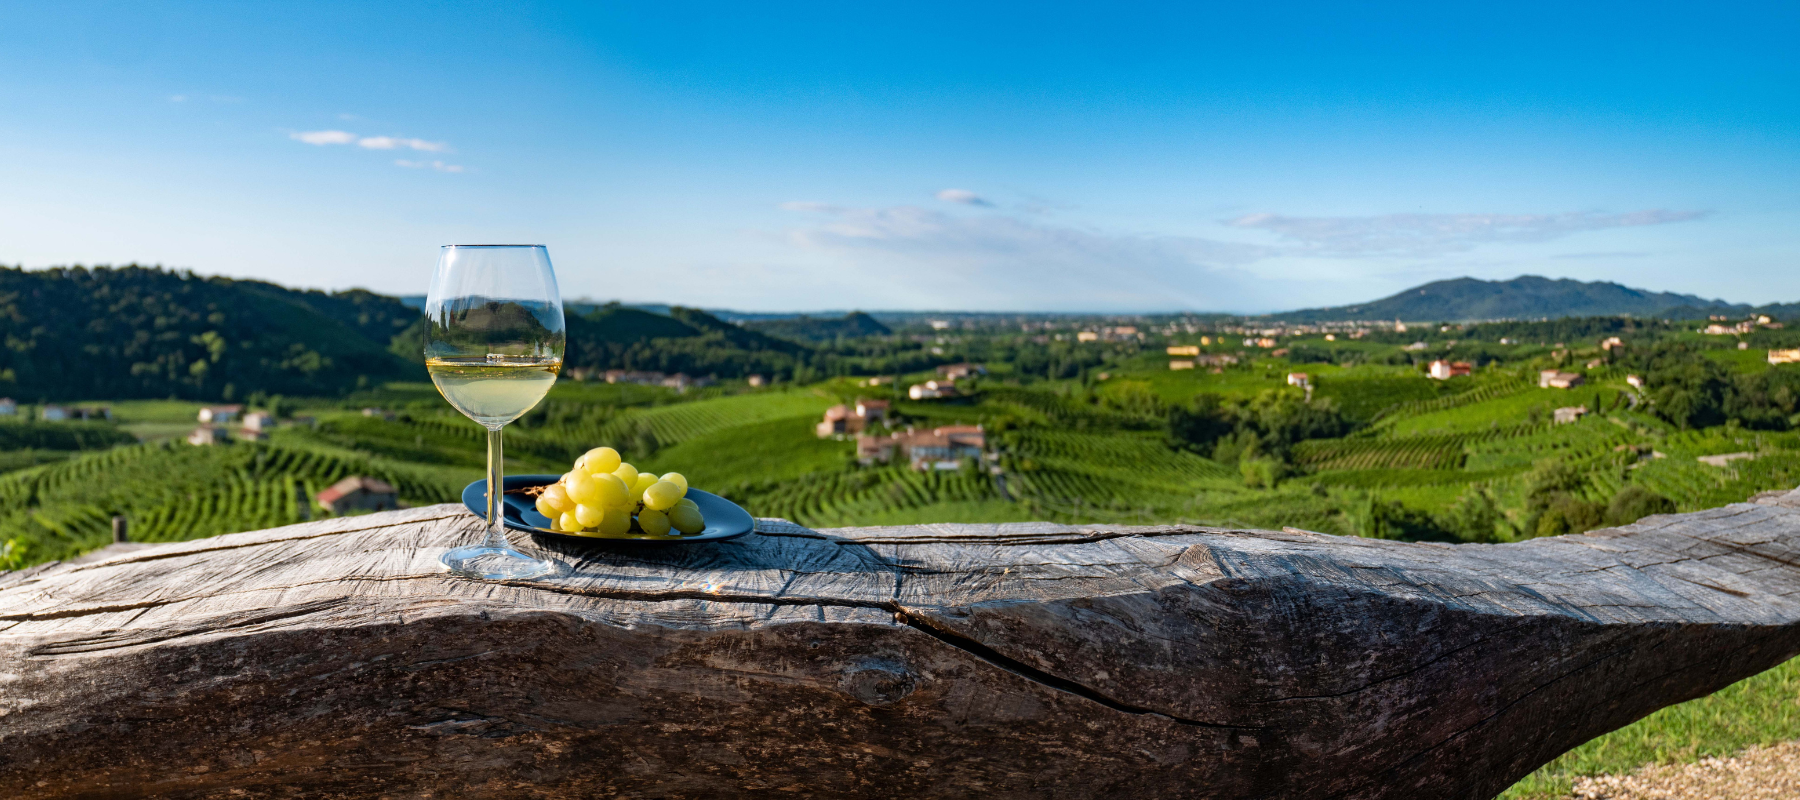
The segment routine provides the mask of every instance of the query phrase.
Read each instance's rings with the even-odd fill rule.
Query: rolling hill
[[[1504,281],[1486,281],[1467,277],[1429,283],[1372,302],[1355,305],[1300,310],[1265,316],[1292,322],[1374,320],[1467,321],[1625,315],[1654,316],[1671,309],[1682,308],[1712,313],[1749,311],[1750,307],[1681,294],[1647,291],[1609,282],[1586,282],[1527,275]]]

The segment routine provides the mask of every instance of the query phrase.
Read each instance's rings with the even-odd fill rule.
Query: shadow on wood
[[[1319,535],[1174,527],[1081,529],[1042,523],[818,530],[765,520],[763,533],[715,545],[563,550],[571,576],[532,584],[481,583],[443,575],[436,556],[479,535],[479,524],[456,505],[398,511],[124,551],[0,576],[0,795],[11,797],[944,797],[1488,798],[1562,751],[1662,707],[1711,692],[1800,653],[1800,493],[1694,514],[1649,518],[1628,528],[1506,545],[1410,544]]]

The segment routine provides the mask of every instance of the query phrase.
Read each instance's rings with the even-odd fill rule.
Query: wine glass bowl
[[[433,383],[452,406],[488,431],[488,487],[503,487],[502,428],[535,407],[554,384],[562,363],[566,339],[560,295],[547,250],[543,245],[447,245],[442,248],[424,310],[427,320],[424,354]],[[441,560],[454,573],[472,577],[515,580],[542,577],[556,572],[560,564],[532,557],[512,547],[505,538],[499,495],[490,490],[487,500],[487,530],[481,543],[447,550]]]

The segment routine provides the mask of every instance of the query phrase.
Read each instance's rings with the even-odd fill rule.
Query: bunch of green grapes
[[[707,525],[696,503],[684,496],[689,488],[683,475],[671,472],[660,476],[639,472],[633,465],[623,462],[618,452],[610,447],[597,447],[583,454],[557,483],[545,488],[536,501],[536,509],[551,520],[550,530],[578,535],[621,535],[635,530],[650,535],[666,535],[673,529],[686,534],[700,533]]]

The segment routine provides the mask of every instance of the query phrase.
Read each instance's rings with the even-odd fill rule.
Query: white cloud
[[[190,98],[186,95],[176,94],[178,95],[172,95],[168,98],[170,102],[181,103],[186,101]]]
[[[428,162],[418,161],[410,161],[402,159],[393,162],[398,166],[417,169],[428,168],[439,172],[460,173],[464,171],[464,166],[451,164],[438,160]]]
[[[1547,214],[1400,214],[1354,217],[1292,217],[1267,213],[1251,214],[1222,222],[1231,227],[1269,231],[1290,244],[1289,254],[1345,258],[1380,256],[1428,257],[1470,250],[1481,244],[1543,242],[1587,231],[1666,224],[1704,218],[1708,212],[1653,209],[1626,213],[1571,212]]]
[[[971,191],[963,189],[950,188],[936,192],[935,197],[939,200],[954,203],[980,207],[993,207],[993,204]]]
[[[313,145],[326,145],[347,144],[356,140],[356,135],[351,133],[339,130],[321,130],[323,131],[295,132],[290,134],[290,138]]]
[[[415,138],[402,138],[383,136],[359,138],[356,143],[362,148],[386,150],[405,148],[428,152],[448,152],[450,148],[446,143],[429,141]]]

